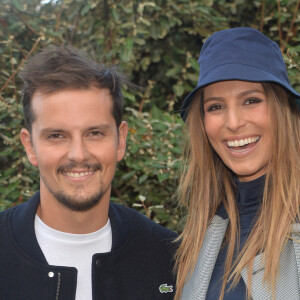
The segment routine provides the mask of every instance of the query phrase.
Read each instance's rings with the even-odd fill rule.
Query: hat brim
[[[295,91],[287,82],[284,82],[275,76],[265,71],[255,67],[247,65],[235,64],[224,64],[212,70],[203,78],[200,76],[197,86],[194,90],[190,92],[184,100],[182,105],[180,114],[182,119],[185,121],[186,120],[189,107],[195,94],[200,88],[219,81],[236,80],[255,82],[272,82],[280,85],[289,91],[294,96],[299,109],[300,111],[300,94]]]

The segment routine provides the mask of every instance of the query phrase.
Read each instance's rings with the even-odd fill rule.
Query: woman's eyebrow
[[[248,90],[244,91],[237,95],[240,97],[246,96],[250,94],[256,93],[260,93],[265,94],[264,90],[256,89],[252,90]]]
[[[253,89],[255,90],[248,90],[244,91],[237,95],[239,99],[240,98],[254,93],[259,93],[264,94],[266,93],[262,90],[258,89]],[[204,100],[204,104],[205,104],[211,101],[216,101],[224,99],[224,97],[209,97],[205,99]]]
[[[212,101],[216,101],[224,99],[223,97],[210,97],[205,99],[204,100],[204,104]]]

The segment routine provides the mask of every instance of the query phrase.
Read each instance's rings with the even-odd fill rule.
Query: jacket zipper
[[[56,292],[56,300],[59,300],[60,287],[61,283],[61,275],[58,271],[57,289]]]

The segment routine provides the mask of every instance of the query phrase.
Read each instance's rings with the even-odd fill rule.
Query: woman
[[[186,155],[186,164],[179,188],[179,196],[188,209],[186,225],[180,237],[181,245],[176,255],[178,276],[176,299],[215,300],[220,299],[229,300],[242,299],[265,300],[271,299],[288,300],[300,299],[300,226],[297,222],[300,218],[300,95],[290,86],[284,62],[278,45],[253,28],[235,28],[214,33],[204,44],[199,57],[200,74],[197,86],[184,101],[181,114],[187,125],[189,140]]]

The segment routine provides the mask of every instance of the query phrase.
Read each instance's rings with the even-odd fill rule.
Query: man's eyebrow
[[[106,131],[110,129],[112,127],[108,124],[100,124],[102,125],[97,125],[85,128],[82,130],[84,131],[101,130]],[[41,135],[46,135],[52,133],[62,133],[66,132],[66,130],[59,128],[55,128],[49,127],[41,130]]]
[[[92,126],[85,129],[85,131],[98,130],[108,130],[112,127],[108,124],[102,124],[100,125]]]
[[[55,132],[56,133],[61,133],[65,132],[65,131],[61,129],[54,128],[48,127],[50,128],[45,128],[41,130],[40,134],[43,135],[47,135],[47,134]]]
[[[237,95],[238,99],[239,98],[255,93],[259,93],[264,94],[266,93],[262,90],[258,89],[254,89],[252,90],[248,90],[244,91]],[[212,101],[216,101],[224,99],[223,97],[211,97],[204,99],[204,103],[206,103]]]

